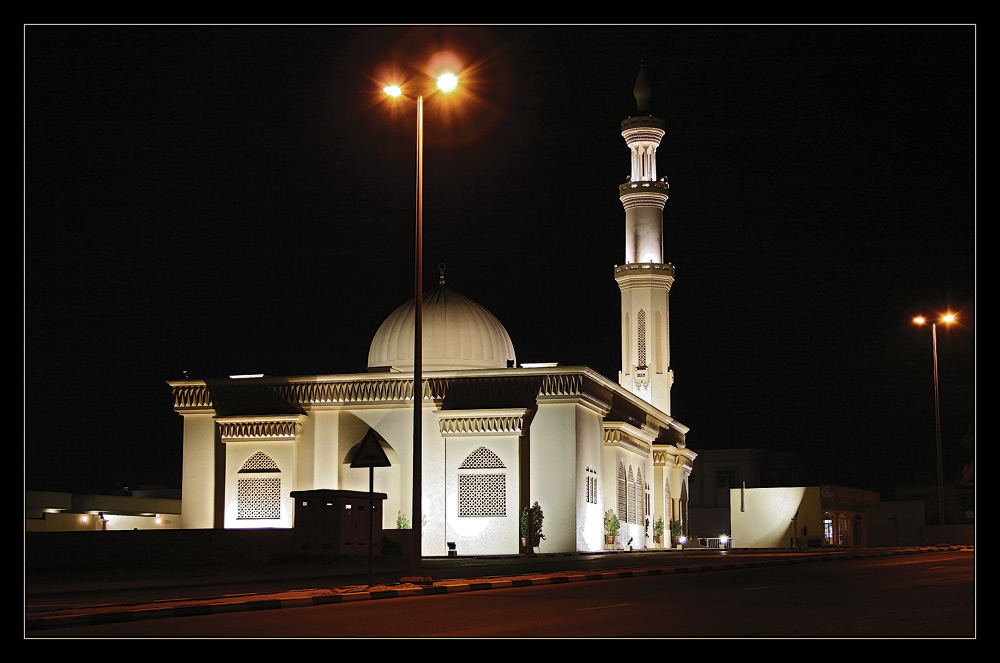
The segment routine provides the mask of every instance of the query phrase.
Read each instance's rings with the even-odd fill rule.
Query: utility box
[[[296,553],[305,554],[365,555],[369,554],[369,532],[371,531],[372,550],[375,555],[381,554],[383,500],[387,497],[385,493],[372,493],[344,490],[320,489],[304,491],[294,491],[290,494],[295,502],[294,543]]]

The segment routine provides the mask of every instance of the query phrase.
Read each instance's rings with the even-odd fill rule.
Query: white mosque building
[[[615,267],[614,276],[621,289],[622,366],[617,383],[585,366],[517,366],[514,346],[503,325],[487,310],[441,283],[423,296],[422,378],[419,390],[422,430],[420,484],[423,555],[445,555],[451,541],[462,554],[514,554],[520,551],[519,516],[523,508],[537,501],[544,512],[544,552],[595,551],[615,547],[653,547],[654,522],[687,521],[688,480],[697,454],[685,448],[688,429],[670,415],[669,297],[675,269],[663,260],[663,212],[669,185],[656,177],[656,150],[664,133],[664,120],[647,115],[649,93],[643,70],[635,86],[638,114],[622,121],[622,134],[631,152],[631,177],[619,190],[625,213],[625,263]],[[369,491],[369,469],[350,467],[355,452],[370,430],[376,432],[391,466],[374,469],[374,491],[384,493],[383,528],[395,529],[397,514],[413,515],[414,301],[409,301],[390,313],[371,341],[367,374],[172,381],[174,410],[183,417],[182,523],[184,528],[288,528],[294,525],[293,491],[328,489]],[[604,516],[613,509],[622,526],[615,544],[605,543]]]

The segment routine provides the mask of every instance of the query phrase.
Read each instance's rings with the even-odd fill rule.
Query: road
[[[47,630],[42,637],[474,637],[662,637],[666,638],[723,637],[975,637],[975,564],[972,550],[883,557],[850,559],[533,586],[265,611],[246,612]]]

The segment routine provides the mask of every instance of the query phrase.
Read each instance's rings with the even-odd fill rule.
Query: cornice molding
[[[675,466],[681,468],[690,474],[693,469],[693,463],[698,454],[685,448],[680,448],[671,445],[667,446],[658,446],[653,449],[653,461],[655,466],[673,467]]]
[[[631,263],[624,265],[616,265],[614,269],[616,281],[622,291],[632,288],[660,288],[670,290],[675,279],[675,267],[670,263]]]
[[[293,415],[295,410],[313,410],[361,407],[398,407],[412,405],[413,374],[397,374],[357,374],[254,378],[242,380],[185,380],[167,382],[172,389],[174,411],[181,414],[269,415],[267,409]],[[471,408],[495,402],[531,408],[537,403],[572,403],[589,408],[604,417],[620,406],[642,409],[650,426],[673,429],[681,436],[687,433],[687,428],[589,367],[581,366],[560,366],[541,368],[490,369],[463,371],[440,371],[424,377],[423,402],[428,407],[450,407],[454,411],[465,411],[464,404]]]
[[[533,411],[524,408],[498,409],[450,411],[438,411],[440,433],[444,437],[476,436],[487,435],[521,435]]]
[[[273,416],[250,416],[216,417],[216,423],[219,431],[220,441],[225,442],[260,441],[295,441],[301,434],[305,415],[275,415]]]
[[[614,421],[605,421],[603,425],[604,445],[609,446],[618,446],[646,456],[650,454],[653,442],[656,438],[656,431],[646,425],[640,428],[626,422]]]

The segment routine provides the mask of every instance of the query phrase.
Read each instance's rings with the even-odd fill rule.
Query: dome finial
[[[640,60],[640,69],[633,89],[633,93],[636,100],[637,109],[640,114],[649,114],[649,102],[651,95],[651,89],[644,65]]]
[[[439,276],[439,285],[445,285],[445,280],[444,273],[446,268],[446,264],[442,262],[438,264]]]

